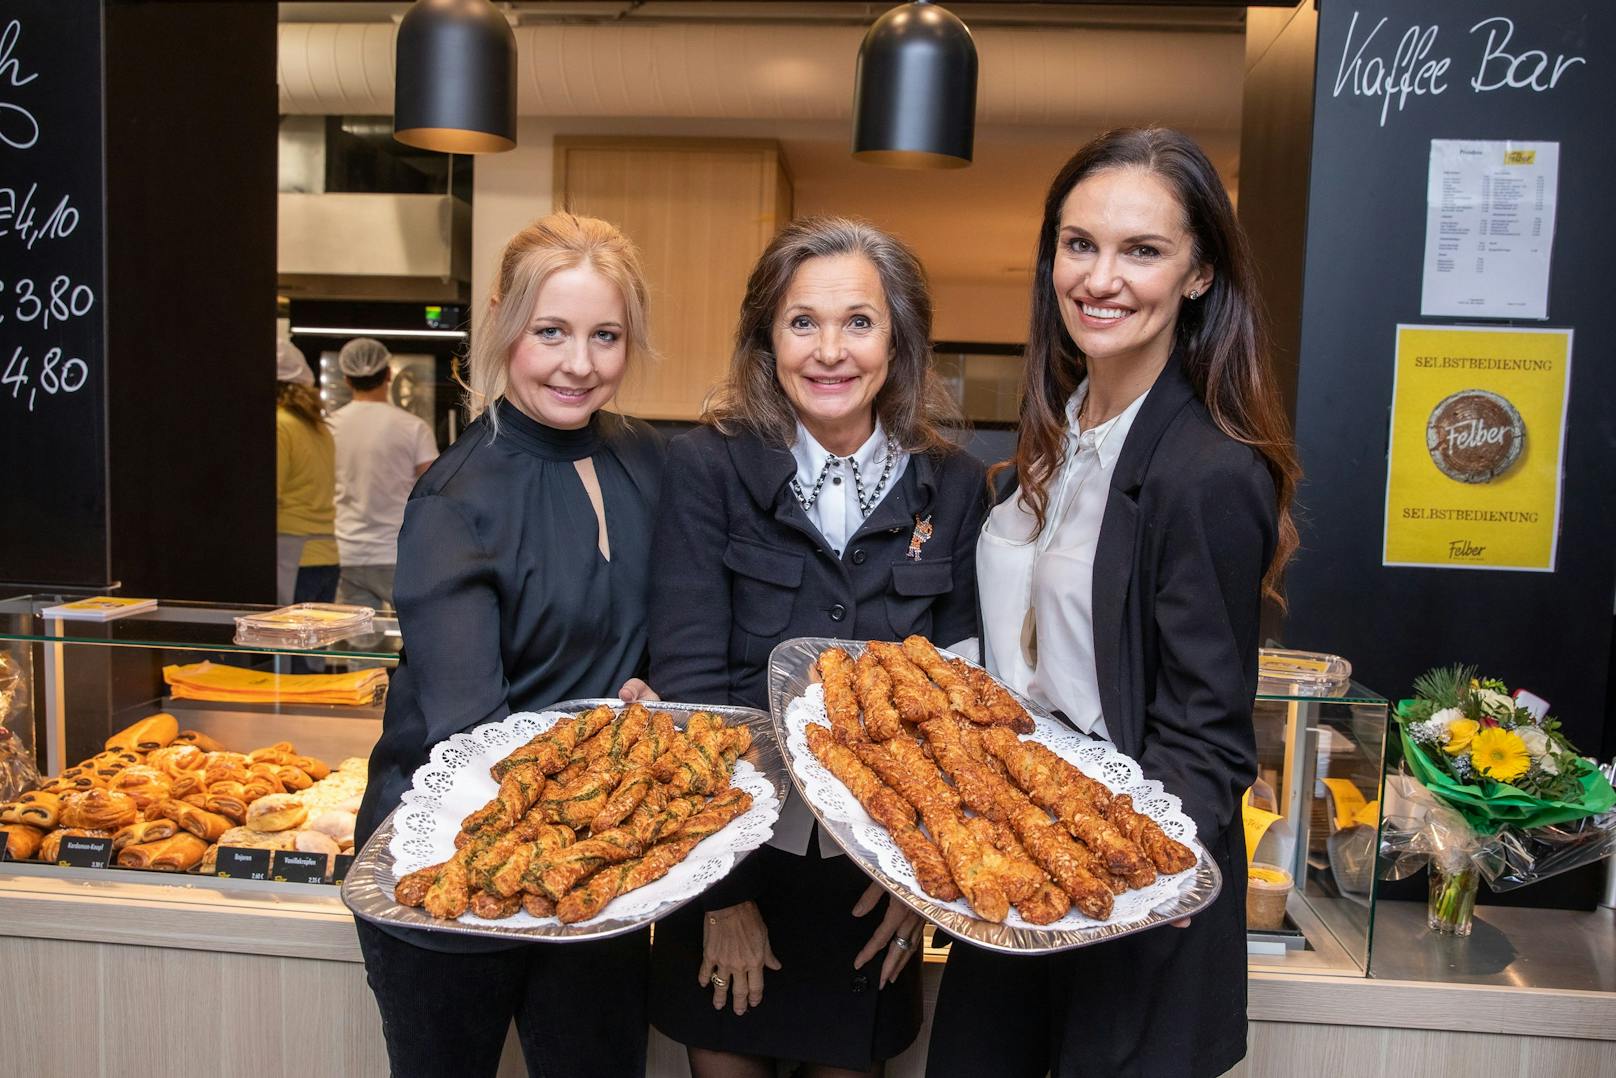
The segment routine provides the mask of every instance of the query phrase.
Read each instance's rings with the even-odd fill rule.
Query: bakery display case
[[[1344,676],[1304,685],[1263,682],[1253,712],[1260,774],[1242,806],[1252,873],[1248,890],[1248,951],[1251,968],[1359,975],[1368,973],[1375,904],[1375,864],[1389,707],[1387,699]]]
[[[59,615],[75,595],[21,595],[0,600],[0,831],[5,832],[3,876],[206,888],[250,898],[255,891],[289,897],[293,888],[335,903],[335,887],[345,871],[370,750],[378,738],[389,670],[398,660],[397,622],[376,617],[364,632],[312,648],[249,641],[237,622],[272,609],[167,601],[106,621]]]

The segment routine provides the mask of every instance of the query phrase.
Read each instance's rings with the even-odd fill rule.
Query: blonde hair
[[[631,369],[651,353],[648,341],[648,290],[637,248],[616,227],[601,219],[559,211],[538,219],[514,235],[504,247],[487,307],[476,319],[467,361],[465,404],[470,420],[486,413],[492,434],[498,434],[498,413],[489,406],[507,391],[510,354],[527,328],[539,292],[552,273],[579,267],[591,268],[616,285],[623,299],[625,311],[624,338]]]

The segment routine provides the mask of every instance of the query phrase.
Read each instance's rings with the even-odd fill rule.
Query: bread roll
[[[340,845],[333,837],[323,832],[312,830],[302,830],[295,832],[294,847],[297,851],[312,853],[323,853],[329,855],[334,855],[340,852]]]
[[[356,824],[356,817],[354,813],[335,810],[327,810],[311,816],[305,825],[307,830],[322,832],[334,839],[340,844],[346,842],[351,845]]]
[[[160,810],[163,816],[174,821],[183,829],[209,842],[215,842],[235,825],[228,817],[196,806],[181,800],[170,799],[162,804]]]
[[[143,752],[148,752],[168,746],[179,733],[178,721],[172,715],[159,712],[135,723],[109,737],[104,745],[108,749],[132,749]]]
[[[224,746],[210,736],[195,730],[182,730],[174,740],[173,744],[187,744],[195,746],[205,752],[215,752],[224,750]]]
[[[169,838],[150,843],[126,847],[118,856],[118,864],[123,867],[164,871],[186,871],[200,863],[209,847],[208,843],[190,833],[180,832]]]
[[[59,779],[67,785],[69,789],[81,791],[92,789],[104,784],[104,779],[96,773],[92,766],[80,765],[64,770]]]
[[[135,822],[142,815],[134,798],[124,792],[97,788],[68,796],[62,801],[59,822],[64,828],[81,828],[112,832]]]
[[[289,761],[292,766],[296,767],[306,773],[310,778],[316,782],[323,780],[331,774],[331,770],[329,766],[319,759],[308,756],[298,756]]]
[[[6,854],[9,859],[16,861],[30,860],[36,855],[47,832],[22,824],[8,823],[3,830],[6,836]]]
[[[180,831],[176,822],[165,818],[138,821],[119,830],[113,836],[113,851],[120,851],[129,846],[153,843],[173,836]]]
[[[42,790],[36,790],[25,793],[18,799],[17,806],[16,822],[27,824],[48,832],[58,826],[61,808],[61,799],[58,795]]]
[[[206,752],[194,745],[173,745],[150,752],[145,761],[148,765],[160,768],[172,777],[177,779],[193,771],[201,769],[205,765]]]
[[[262,832],[288,831],[298,828],[307,818],[307,808],[290,794],[273,794],[256,800],[248,806],[246,824],[249,828]]]

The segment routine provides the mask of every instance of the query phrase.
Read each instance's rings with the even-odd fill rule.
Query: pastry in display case
[[[199,878],[224,871],[219,854],[227,849],[297,854],[325,870],[303,878],[341,879],[339,857],[352,851],[356,815],[365,789],[368,755],[378,735],[388,679],[399,645],[395,621],[366,618],[358,635],[309,649],[278,642],[238,642],[237,619],[262,613],[254,608],[165,602],[116,620],[87,622],[48,615],[71,596],[39,595],[0,600],[0,730],[0,821],[7,872],[95,869]]]
[[[1351,665],[1337,656],[1264,648],[1254,716],[1259,776],[1242,804],[1248,851],[1248,949],[1254,969],[1267,966],[1361,975],[1368,971],[1375,885],[1375,860],[1389,708],[1387,700],[1350,679]]]

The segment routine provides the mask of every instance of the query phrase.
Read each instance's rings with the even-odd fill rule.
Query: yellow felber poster
[[[1398,325],[1391,421],[1383,561],[1388,566],[1554,571],[1572,339],[1571,330]]]

